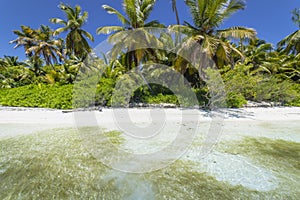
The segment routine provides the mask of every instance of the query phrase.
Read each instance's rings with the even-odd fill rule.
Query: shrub
[[[96,105],[109,106],[111,105],[111,99],[113,91],[115,84],[115,80],[111,78],[102,78],[97,86],[96,94],[96,98],[95,103]]]
[[[243,95],[239,93],[234,93],[232,92],[227,94],[227,100],[226,98],[227,107],[232,108],[239,108],[245,105],[247,102]]]
[[[160,93],[160,94],[154,96],[150,96],[146,97],[146,102],[149,103],[153,104],[166,103],[176,104],[178,105],[179,103],[176,96],[173,94],[164,95]]]
[[[287,103],[287,105],[292,106],[296,106],[300,107],[300,84],[294,84],[293,86],[293,90],[294,90],[296,95],[295,96],[291,101]]]
[[[72,109],[72,100],[73,86],[71,85],[57,86],[59,85],[47,85],[39,84],[37,85],[29,85],[16,88],[8,89],[0,89],[0,104],[4,106],[25,107],[42,107],[46,108],[65,109]]]
[[[6,69],[0,71],[0,88],[13,88],[22,86],[34,83],[36,80],[36,76],[35,78],[34,73],[27,68],[23,66],[12,66],[5,68]]]
[[[275,77],[268,77],[263,80],[259,82],[255,88],[256,94],[255,100],[259,102],[262,101],[269,101],[280,102],[283,104],[288,104],[286,103],[291,102],[300,95],[298,94],[293,85],[295,84],[287,80],[282,81]]]
[[[250,71],[251,66],[240,65],[236,65],[234,69],[229,70],[222,75],[225,83],[227,95],[227,103],[229,107],[239,107],[239,101],[243,102],[243,96],[245,100],[250,100],[258,102],[264,101],[273,102],[280,102],[284,105],[299,105],[300,100],[299,93],[300,89],[296,86],[299,85],[288,80],[283,80],[275,76],[268,74],[262,74]]]

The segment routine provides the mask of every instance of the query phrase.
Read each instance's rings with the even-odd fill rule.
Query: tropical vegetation
[[[87,60],[92,58],[94,67],[101,75],[97,81],[94,104],[104,106],[111,106],[113,101],[121,101],[114,105],[125,106],[129,103],[169,103],[180,104],[181,97],[175,95],[176,91],[171,90],[164,85],[159,85],[146,81],[150,79],[162,79],[167,82],[180,86],[182,80],[175,77],[171,72],[177,72],[187,81],[198,100],[200,106],[206,107],[210,106],[212,93],[210,86],[199,73],[200,69],[193,65],[181,54],[188,49],[192,57],[198,47],[206,54],[221,75],[225,85],[227,107],[241,107],[249,101],[262,102],[260,101],[275,102],[281,105],[287,105],[300,106],[300,9],[295,8],[292,12],[292,20],[296,26],[295,31],[278,42],[277,47],[257,37],[257,32],[253,28],[236,26],[225,28],[220,28],[224,21],[238,11],[245,9],[246,3],[241,0],[184,0],[190,11],[192,22],[188,22],[180,18],[176,0],[171,0],[170,7],[174,14],[174,24],[163,24],[158,20],[148,20],[156,4],[156,0],[123,0],[123,12],[108,5],[102,5],[103,9],[109,14],[115,15],[119,20],[121,25],[102,26],[95,30],[96,34],[107,35],[113,49],[108,53],[96,58],[92,51],[92,44],[95,36],[83,29],[88,17],[88,12],[82,10],[79,4],[73,7],[62,2],[59,7],[65,15],[65,19],[51,18],[49,22],[61,26],[55,30],[48,26],[42,24],[38,29],[34,29],[29,26],[21,26],[19,30],[13,30],[17,38],[9,42],[16,48],[23,48],[27,59],[22,61],[15,56],[5,56],[0,59],[0,105],[14,106],[45,107],[67,109],[74,107],[72,100],[72,92],[74,83],[79,72],[85,68]],[[139,79],[127,75],[131,72],[136,72],[145,83],[131,92],[130,88],[134,87]],[[167,76],[160,71],[154,64],[163,65],[168,70]],[[128,93],[131,99],[121,98],[123,94]],[[123,92],[119,94],[115,91],[116,86]],[[150,48],[151,44],[155,44],[156,48]],[[86,104],[77,106],[94,106]],[[163,31],[155,32],[163,27]],[[119,84],[120,80],[124,80],[123,84]],[[119,98],[113,98],[114,93]],[[64,32],[65,38],[61,37]]]

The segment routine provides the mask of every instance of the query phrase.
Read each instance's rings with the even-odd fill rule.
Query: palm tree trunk
[[[176,3],[176,0],[172,0],[172,6],[173,12],[175,12],[176,19],[177,25],[180,25],[180,22],[179,15]],[[175,43],[178,44],[181,40],[181,39],[179,35],[179,34],[176,33],[175,38]]]
[[[172,6],[173,12],[175,12],[176,19],[177,25],[180,25],[179,15],[176,3],[176,0],[172,0]]]

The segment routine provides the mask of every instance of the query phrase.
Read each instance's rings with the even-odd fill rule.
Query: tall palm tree
[[[277,44],[279,50],[283,50],[286,53],[291,53],[295,55],[300,53],[300,15],[300,9],[294,9],[292,12],[292,19],[294,23],[298,26],[298,30],[297,30],[283,39]]]
[[[52,36],[53,31],[47,26],[41,25],[40,29],[35,30],[30,28],[30,27],[25,26],[21,26],[22,31],[14,31],[15,34],[19,37],[9,43],[16,43],[15,49],[16,48],[22,46],[24,46],[25,52],[29,57],[33,57],[32,56],[36,59],[42,56],[45,60],[46,64],[51,65],[58,62],[57,57],[58,56],[61,60],[63,57],[59,48],[62,42],[62,40],[58,39],[54,39]]]
[[[36,32],[35,37],[35,41],[33,45],[29,48],[26,50],[31,53],[32,52],[35,56],[39,57],[43,57],[46,63],[46,64],[51,65],[54,63],[58,63],[57,55],[60,59],[63,59],[63,56],[61,52],[59,47],[61,46],[63,41],[59,39],[55,39],[52,37],[53,33],[53,32],[50,28],[50,27],[42,25]]]
[[[91,53],[91,48],[88,43],[87,39],[94,41],[94,39],[92,35],[88,32],[82,29],[83,26],[86,22],[88,17],[88,13],[86,12],[81,13],[81,7],[77,5],[73,8],[69,6],[62,3],[58,7],[66,14],[67,20],[65,20],[58,18],[54,18],[50,19],[50,22],[57,24],[63,25],[63,27],[59,28],[58,29],[54,31],[54,36],[55,36],[63,32],[68,32],[67,36],[66,37],[66,50],[67,50],[66,54],[69,56],[74,55],[78,57],[84,58],[90,51]]]
[[[214,61],[219,68],[227,64],[231,63],[231,55],[234,53],[243,56],[240,51],[231,44],[228,39],[254,38],[257,32],[253,29],[242,27],[232,27],[225,29],[218,29],[227,18],[237,11],[245,8],[245,3],[241,0],[185,0],[186,5],[189,7],[192,17],[194,25],[193,25],[185,21],[185,25],[174,25],[169,28],[172,30],[179,31],[187,35],[187,38],[185,40],[185,44],[190,48],[190,44],[199,43],[204,50]]]
[[[108,12],[106,13],[117,15],[123,26],[109,26],[99,27],[96,32],[99,34],[107,34],[114,33],[109,37],[109,41],[114,44],[112,51],[112,57],[114,58],[120,53],[121,49],[126,49],[128,50],[133,49],[134,51],[129,52],[124,55],[126,57],[123,57],[126,63],[122,63],[128,66],[128,68],[132,68],[134,66],[138,66],[142,60],[146,55],[153,54],[153,51],[149,49],[145,50],[140,49],[138,50],[134,50],[134,46],[142,43],[144,44],[148,42],[149,44],[154,41],[153,35],[152,37],[147,30],[147,28],[160,27],[164,26],[155,20],[147,22],[150,14],[154,7],[156,0],[124,0],[123,6],[126,16],[125,16],[115,9],[107,5],[101,6]],[[132,30],[132,32],[127,32],[125,31]]]

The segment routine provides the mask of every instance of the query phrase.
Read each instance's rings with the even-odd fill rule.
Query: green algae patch
[[[258,161],[262,164],[273,168],[277,168],[288,169],[289,172],[299,172],[300,168],[300,144],[293,142],[281,140],[274,140],[266,138],[255,138],[246,137],[242,141],[238,141],[231,144],[226,148],[225,147],[225,152],[236,154],[240,154],[250,156],[254,159]]]
[[[236,155],[240,155],[248,157],[256,164],[265,168],[271,171],[279,180],[280,184],[278,188],[278,193],[282,195],[286,198],[293,199],[297,199],[300,195],[299,189],[300,187],[300,145],[299,143],[282,140],[275,140],[267,138],[256,138],[246,137],[240,141],[229,142],[219,145],[219,150],[232,154]]]
[[[247,189],[241,186],[232,186],[226,183],[217,181],[214,177],[210,176],[205,173],[197,172],[192,167],[194,164],[190,162],[177,161],[172,165],[164,169],[148,174],[148,181],[150,179],[155,186],[156,190],[156,199],[222,199],[234,199],[240,196],[248,197],[256,195],[256,192]]]
[[[107,199],[116,199],[120,198],[118,191],[114,186],[113,182],[103,182],[102,177],[108,169],[94,158],[89,153],[82,144],[81,139],[75,129],[59,129],[46,132],[41,132],[37,134],[23,136],[7,139],[0,140],[0,199],[92,199],[97,199],[105,197]]]

